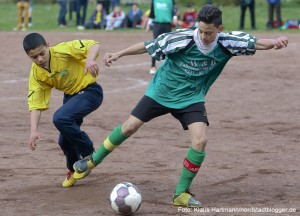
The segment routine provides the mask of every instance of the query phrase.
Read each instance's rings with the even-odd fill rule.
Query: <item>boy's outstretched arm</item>
[[[288,38],[284,36],[282,36],[275,39],[258,39],[256,42],[256,50],[264,50],[275,49],[279,49],[287,47],[288,43]]]
[[[143,42],[136,44],[127,48],[122,50],[115,53],[105,53],[104,58],[103,56],[103,61],[105,65],[109,67],[112,62],[112,61],[116,61],[118,59],[123,56],[131,55],[142,54],[147,52],[144,42]]]

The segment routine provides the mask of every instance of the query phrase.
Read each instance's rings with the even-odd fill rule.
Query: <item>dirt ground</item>
[[[300,205],[300,156],[300,89],[299,60],[300,41],[299,34],[289,34],[289,48],[278,51],[258,51],[256,55],[249,57],[235,57],[229,63],[206,97],[206,106],[210,123],[208,138],[207,156],[190,190],[204,203],[205,208],[196,211],[174,207],[170,202],[179,177],[184,157],[189,146],[189,132],[182,130],[181,125],[170,115],[158,118],[144,125],[137,133],[118,148],[95,169],[89,177],[78,182],[74,187],[65,189],[60,186],[66,175],[64,156],[57,143],[58,132],[52,124],[52,115],[62,102],[62,93],[53,89],[49,111],[43,112],[39,130],[44,140],[38,143],[37,151],[32,152],[27,145],[30,129],[27,105],[27,89],[28,75],[31,63],[23,51],[22,41],[26,33],[20,32],[1,33],[0,34],[1,46],[1,64],[0,71],[1,100],[0,181],[0,215],[10,216],[21,215],[26,216],[99,215],[116,215],[109,204],[109,192],[119,182],[128,181],[137,185],[142,192],[143,204],[135,215],[276,215],[299,215]],[[108,69],[99,59],[101,70],[99,82],[103,87],[105,98],[101,107],[86,118],[83,128],[90,136],[96,149],[113,128],[127,119],[131,110],[143,95],[152,77],[148,73],[151,58],[146,54],[122,58]],[[123,33],[119,32],[79,33],[48,33],[43,33],[50,45],[66,40],[90,38],[102,42],[101,59],[105,52],[113,52],[138,42],[151,39],[151,33]],[[278,32],[271,34],[257,34],[257,38],[273,38],[279,36]]]

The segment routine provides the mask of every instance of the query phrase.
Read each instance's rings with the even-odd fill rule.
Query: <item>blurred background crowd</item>
[[[152,22],[148,23],[153,0],[67,0],[53,0],[53,3],[60,5],[57,14],[57,27],[64,28],[71,26],[76,26],[78,30],[95,29],[103,29],[110,31],[120,28],[139,28],[148,30],[152,28]],[[174,0],[172,27],[179,28],[185,28],[195,26],[195,19],[200,8],[198,4],[194,4],[195,1],[181,0]],[[265,0],[268,6],[266,9],[268,13],[265,26],[268,29],[278,28],[282,29],[293,28],[299,28],[299,23],[300,17],[295,17],[295,19],[284,21],[281,16],[281,0]],[[15,31],[25,31],[33,25],[34,12],[33,14],[34,5],[39,0],[16,0],[17,8],[17,24],[14,28]],[[256,30],[256,0],[231,0],[240,7],[239,22],[237,28],[242,31],[245,27],[245,20],[248,12],[250,18],[252,30]],[[207,0],[203,0],[201,4],[218,4],[220,1]],[[140,7],[140,3],[143,3],[143,9]],[[146,2],[148,8],[144,6]],[[162,0],[154,0],[158,2]]]

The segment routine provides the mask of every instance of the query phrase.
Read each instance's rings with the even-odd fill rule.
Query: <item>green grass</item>
[[[33,12],[33,26],[28,30],[33,31],[54,31],[73,32],[77,31],[75,24],[75,13],[73,13],[73,24],[68,25],[68,27],[63,29],[57,26],[57,20],[59,9],[59,4],[49,4],[45,5],[41,4],[35,4]],[[15,3],[0,3],[0,31],[11,31],[16,26],[17,18],[17,9]],[[240,10],[239,6],[219,6],[223,12],[223,21],[225,28],[225,32],[230,31],[238,29],[239,23]],[[267,12],[267,7],[266,0],[256,0],[256,18],[257,28],[260,33],[266,31],[265,25],[266,25],[268,15]],[[293,19],[300,19],[299,14],[300,5],[294,1],[290,0],[283,0],[282,9],[282,20]],[[246,11],[245,31],[250,31],[250,18],[249,11]],[[89,2],[87,17],[88,19],[94,8],[94,2]],[[151,5],[142,3],[141,8],[145,10]],[[144,31],[142,30],[137,30],[121,29],[120,31]],[[128,11],[129,7],[122,4],[124,11]],[[180,4],[179,6],[183,12],[185,3]],[[295,32],[299,33],[299,30],[285,30],[291,32]],[[273,33],[280,30],[271,30]],[[67,13],[67,21],[69,16]],[[179,2],[183,2],[185,1],[176,1]]]
[[[235,30],[239,27],[240,9],[240,6],[228,6],[224,7],[220,7],[223,12],[223,23],[226,31],[230,31]],[[256,0],[255,14],[256,22],[256,26],[258,30],[258,31],[262,32],[267,31],[266,28],[266,23],[268,19],[268,11],[267,7],[266,0]],[[297,4],[292,1],[288,2],[284,0],[281,9],[281,13],[283,21],[290,19],[300,19],[299,15],[300,5],[300,4]],[[245,31],[249,30],[251,29],[250,20],[250,14],[248,9],[246,12],[245,27]],[[300,30],[287,30],[285,31],[292,32],[300,32]],[[275,32],[280,30],[275,29],[271,31]],[[277,14],[274,14],[274,19],[276,19],[275,16]]]

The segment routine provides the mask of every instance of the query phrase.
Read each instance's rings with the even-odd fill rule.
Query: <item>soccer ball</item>
[[[142,201],[142,199],[140,191],[134,184],[127,182],[123,182],[116,185],[111,192],[110,197],[111,205],[114,210],[118,213],[124,215],[128,215],[133,213],[137,211],[141,205]]]

